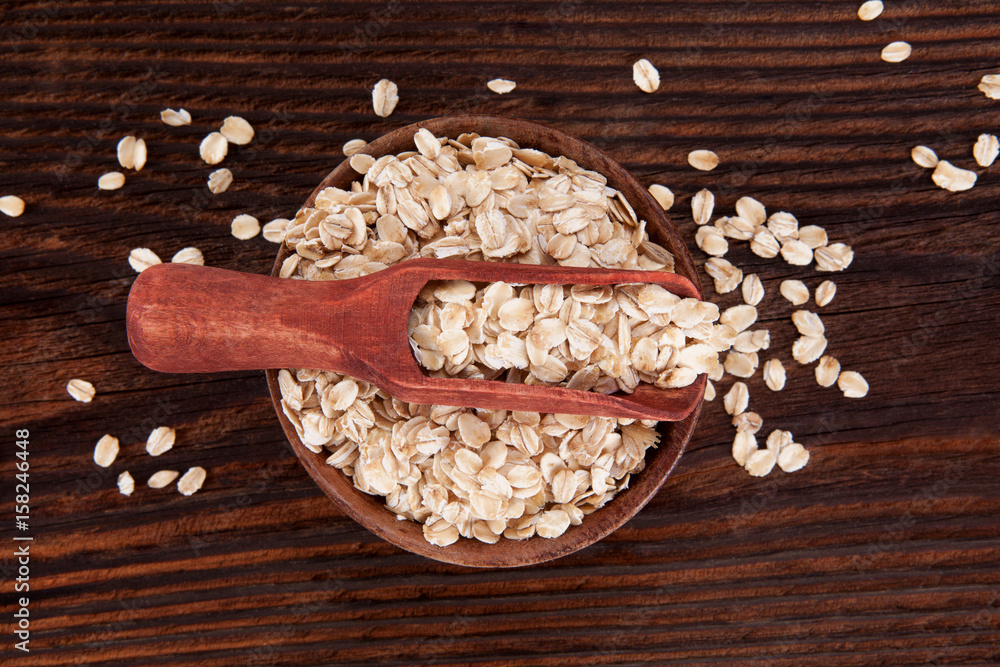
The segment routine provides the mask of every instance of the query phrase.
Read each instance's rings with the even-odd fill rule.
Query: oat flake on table
[[[202,253],[198,248],[192,247],[186,247],[175,253],[171,260],[172,263],[181,263],[204,266],[204,257]]]
[[[990,99],[1000,99],[1000,74],[987,74],[982,77],[980,82],[977,87],[982,92]]]
[[[80,402],[86,403],[90,403],[96,394],[94,385],[87,381],[80,379],[72,379],[67,384],[66,388],[71,397]]]
[[[234,218],[231,224],[231,232],[234,237],[241,240],[248,240],[255,237],[260,231],[259,221],[253,216],[246,214],[240,214]]]
[[[514,81],[505,79],[498,78],[492,80],[487,83],[487,88],[493,92],[499,94],[506,94],[511,92],[515,89],[517,84]]]
[[[651,194],[665,211],[670,209],[673,206],[675,199],[673,192],[666,186],[659,184],[651,184],[648,189]]]
[[[179,473],[178,471],[170,470],[162,470],[153,474],[149,479],[147,483],[150,488],[157,489],[163,488],[169,485],[178,477]]]
[[[17,196],[13,195],[7,195],[0,198],[0,212],[1,212],[10,217],[18,217],[23,214],[25,208],[25,204],[24,200]]]
[[[129,496],[134,492],[135,485],[133,476],[128,471],[124,471],[117,477],[117,484],[119,491],[122,495]]]
[[[106,191],[111,191],[119,189],[124,185],[126,180],[124,174],[117,172],[109,172],[100,176],[98,180],[98,189]]]
[[[903,41],[897,41],[891,43],[884,47],[881,53],[882,60],[892,63],[896,63],[904,61],[911,55],[912,51],[911,45]]]
[[[973,154],[977,164],[983,167],[991,167],[1000,153],[1000,142],[995,135],[983,133],[979,136],[973,148]]]
[[[173,448],[176,440],[176,432],[173,428],[161,426],[154,429],[147,438],[146,449],[147,453],[152,456],[160,456]]]
[[[113,436],[106,434],[100,438],[95,447],[93,458],[95,463],[102,467],[108,467],[113,463],[119,452],[119,440]]]
[[[213,165],[217,164],[223,161],[228,152],[228,141],[224,135],[219,132],[212,132],[204,137],[199,147],[199,153],[201,158],[206,164]]]
[[[633,66],[633,78],[636,85],[643,91],[647,93],[652,93],[659,89],[660,81],[660,76],[658,71],[649,60],[644,58],[635,62]]]
[[[130,253],[128,260],[131,267],[138,273],[140,273],[151,266],[162,263],[162,261],[157,254],[148,248],[135,248]]]
[[[235,116],[225,118],[219,132],[227,141],[236,145],[245,145],[251,142],[255,134],[252,125],[247,121],[241,117]]]
[[[231,171],[226,168],[221,168],[210,173],[207,183],[208,189],[214,194],[220,194],[228,190],[234,179]]]
[[[689,152],[688,159],[688,163],[693,167],[701,171],[710,171],[716,168],[719,163],[719,159],[716,153],[710,150],[702,149]]]
[[[395,83],[387,79],[380,79],[373,88],[372,94],[373,106],[376,115],[383,117],[387,117],[392,114],[399,100],[398,93],[398,88]]]
[[[192,119],[190,113],[184,109],[175,110],[169,108],[162,111],[160,114],[161,121],[170,126],[178,127],[190,125]]]

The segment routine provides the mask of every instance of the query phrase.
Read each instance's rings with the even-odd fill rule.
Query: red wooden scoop
[[[701,374],[693,385],[680,389],[661,390],[643,383],[631,394],[604,395],[596,392],[491,381],[428,377],[419,369],[407,339],[407,319],[419,292],[431,280],[503,281],[522,284],[596,284],[655,283],[682,297],[699,297],[696,287],[681,275],[652,271],[632,271],[427,259],[405,261],[365,277],[339,281],[308,281],[283,279],[186,264],[157,264],[143,271],[134,282],[127,302],[127,333],[132,352],[142,364],[156,371],[180,373],[279,368],[304,368],[332,370],[369,382],[399,399],[413,403],[678,421],[692,413],[703,393],[707,376]]]

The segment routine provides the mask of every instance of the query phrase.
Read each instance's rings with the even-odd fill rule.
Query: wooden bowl
[[[313,453],[304,446],[280,406],[281,395],[277,379],[277,370],[267,370],[266,375],[273,404],[286,435],[300,461],[322,490],[349,516],[380,537],[406,550],[440,561],[472,567],[515,567],[539,563],[570,554],[605,537],[630,519],[654,496],[676,464],[693,432],[701,409],[701,401],[689,417],[679,422],[661,422],[658,428],[661,438],[659,446],[647,452],[645,469],[632,477],[629,487],[602,508],[585,517],[581,525],[570,527],[561,537],[550,539],[535,537],[520,541],[502,539],[492,545],[464,538],[447,547],[436,547],[424,540],[421,524],[400,520],[384,506],[383,498],[365,494],[354,487],[352,480],[339,470],[325,463],[325,456]],[[674,254],[676,272],[687,277],[697,286],[700,281],[685,244],[663,210],[644,187],[618,163],[593,146],[555,129],[520,119],[475,115],[466,115],[432,119],[398,129],[367,145],[362,151],[376,157],[413,150],[413,136],[419,128],[426,128],[436,136],[456,137],[463,133],[472,132],[485,136],[503,136],[513,140],[523,147],[539,149],[553,156],[565,155],[585,168],[604,174],[611,186],[623,193],[640,219],[646,220],[649,236]],[[332,186],[346,189],[359,176],[345,160],[324,179],[304,204],[310,207],[319,191]],[[290,253],[283,245],[272,270],[272,275],[277,275],[282,262]]]

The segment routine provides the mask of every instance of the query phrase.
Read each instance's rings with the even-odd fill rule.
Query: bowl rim
[[[645,468],[631,477],[628,486],[601,508],[586,516],[579,526],[571,526],[562,536],[550,539],[535,537],[524,540],[500,539],[495,545],[464,538],[443,548],[425,541],[421,523],[400,519],[384,506],[384,496],[371,496],[357,489],[347,475],[327,464],[323,453],[316,454],[304,446],[282,408],[277,368],[265,371],[272,404],[293,451],[312,479],[343,512],[377,536],[405,550],[437,561],[469,567],[494,568],[529,566],[563,557],[605,538],[638,513],[658,492],[676,465],[691,438],[701,412],[704,393],[690,416],[679,422],[659,422],[660,445],[646,453]],[[675,272],[690,278],[704,299],[699,276],[686,245],[667,214],[644,186],[621,165],[596,147],[560,130],[531,121],[509,117],[482,115],[458,115],[433,118],[404,126],[379,137],[359,151],[376,157],[413,150],[412,136],[423,127],[437,136],[455,138],[464,133],[510,138],[523,148],[536,148],[552,155],[565,155],[585,169],[596,171],[606,177],[609,185],[621,192],[640,220],[645,220],[647,232],[653,241],[667,248],[675,257]],[[318,193],[328,187],[348,188],[358,177],[346,158],[322,180],[302,206],[312,206]],[[282,243],[270,275],[277,276],[283,262],[291,253]]]

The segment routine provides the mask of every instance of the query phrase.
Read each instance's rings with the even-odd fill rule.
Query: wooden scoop
[[[278,368],[309,368],[341,372],[375,385],[401,400],[412,403],[672,421],[682,420],[694,410],[703,395],[707,376],[701,374],[692,385],[679,389],[660,390],[643,383],[631,394],[606,395],[595,392],[494,381],[428,377],[418,366],[407,339],[408,316],[421,289],[431,280],[502,281],[519,284],[567,284],[606,285],[653,282],[680,296],[698,298],[698,291],[688,279],[673,273],[544,266],[420,258],[406,261],[364,277],[339,281],[299,281],[184,264],[158,264],[143,271],[132,285],[127,304],[127,333],[132,352],[143,365],[160,372],[186,373]]]

